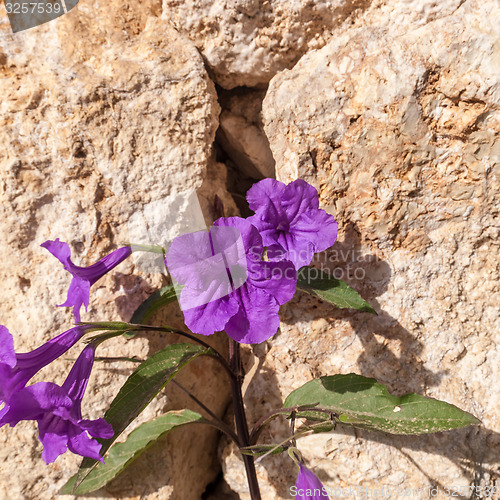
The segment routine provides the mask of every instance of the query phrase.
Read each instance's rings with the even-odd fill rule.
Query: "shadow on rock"
[[[335,308],[329,304],[306,294],[299,294],[283,310],[283,323],[299,331],[318,321],[327,320],[328,324],[320,337],[328,336],[329,348],[343,348],[347,355],[357,337],[363,348],[356,360],[357,369],[339,369],[338,373],[356,372],[361,375],[372,378],[387,386],[390,393],[399,395],[415,392],[425,395],[427,387],[439,385],[446,371],[433,372],[425,367],[420,357],[424,347],[422,341],[413,335],[395,318],[380,308],[377,298],[386,292],[391,281],[392,273],[390,265],[375,254],[361,253],[360,234],[352,224],[346,229],[344,242],[336,242],[333,248],[316,256],[313,265],[334,277],[345,281],[373,306],[378,315]],[[423,451],[445,457],[457,465],[473,486],[485,480],[490,481],[500,473],[484,464],[495,463],[494,451],[500,444],[500,434],[478,426],[421,436],[408,436],[392,435],[338,425],[332,433],[385,444],[397,449],[403,457],[428,478],[429,484],[439,487],[441,491],[450,486],[438,482],[424,464],[417,463],[407,451]],[[290,484],[284,484],[283,476],[294,477],[293,463],[283,454],[262,462],[269,472],[269,480],[280,495],[286,498],[290,495]],[[302,341],[310,341],[309,334],[313,337],[316,347],[297,360],[297,367],[302,364],[317,377],[336,374],[322,371],[322,344],[309,331],[299,334]],[[277,442],[288,434],[287,422],[282,419],[274,422],[274,431],[263,434],[263,442]],[[270,387],[280,386],[277,375],[266,369],[265,381]],[[315,471],[322,480],[334,480],[330,472],[319,469]],[[275,409],[283,404],[283,400],[271,392]],[[353,331],[355,335],[354,340],[345,341]],[[280,478],[270,471],[283,471]],[[425,331],[419,336],[425,339]]]

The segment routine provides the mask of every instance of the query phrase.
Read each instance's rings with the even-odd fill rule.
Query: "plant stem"
[[[240,355],[240,347],[238,343],[232,339],[229,339],[229,364],[236,377],[231,379],[233,405],[237,432],[240,443],[240,447],[245,447],[250,445],[250,441],[241,388],[243,380],[243,376]],[[254,457],[248,455],[242,454],[248,481],[251,499],[254,500],[261,500],[261,497],[255,468]]]
[[[207,413],[213,420],[211,424],[215,426],[229,437],[237,444],[239,444],[239,440],[237,435],[221,420],[203,403],[187,389],[179,383],[174,379],[170,382],[175,385],[187,395],[191,399]]]
[[[339,415],[331,409],[318,407],[316,403],[315,405],[300,405],[292,407],[275,409],[270,412],[257,421],[250,434],[250,441],[251,445],[255,444],[264,426],[277,416],[290,414],[298,412],[305,412],[309,411],[327,414],[331,419],[336,418],[338,419]]]

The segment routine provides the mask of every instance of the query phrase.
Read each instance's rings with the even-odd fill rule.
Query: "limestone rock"
[[[352,20],[351,26],[346,24],[331,32],[328,37],[328,41],[337,36],[338,32],[360,27],[369,27],[376,28],[384,32],[384,35],[391,37],[407,33],[410,30],[414,30],[438,19],[454,14],[464,1],[460,0],[445,0],[441,1],[431,0],[393,0],[389,1],[379,0],[372,1],[367,9],[359,11],[359,15]]]
[[[298,445],[323,482],[341,497],[351,488],[366,488],[356,498],[372,497],[365,491],[390,487],[394,498],[407,488],[428,492],[428,487],[440,489],[437,498],[447,498],[446,489],[481,485],[485,496],[485,486],[500,486],[500,447],[498,367],[500,363],[498,302],[500,298],[498,252],[499,223],[500,97],[499,2],[465,1],[454,14],[393,37],[378,28],[346,30],[318,51],[305,55],[292,70],[279,73],[272,81],[263,105],[264,121],[280,181],[304,178],[319,188],[321,205],[336,216],[341,229],[339,240],[331,250],[319,256],[316,265],[347,281],[377,308],[378,316],[336,310],[308,296],[299,296],[283,309],[281,333],[269,341],[261,371],[255,375],[246,395],[249,408],[259,408],[251,417],[254,421],[274,406],[279,406],[290,391],[316,376],[354,372],[377,379],[396,394],[416,392],[452,403],[482,419],[483,426],[421,437],[395,437],[345,429],[300,440]],[[260,472],[267,498],[289,498],[289,487],[295,483],[296,471],[282,455],[264,462],[265,472]],[[234,491],[246,490],[235,470],[226,477]],[[271,428],[276,436],[286,434],[286,423],[276,421]]]
[[[0,144],[0,250],[2,254],[0,322],[14,334],[17,351],[29,351],[72,325],[71,310],[54,306],[64,302],[70,278],[56,259],[39,246],[45,240],[59,238],[71,245],[75,264],[88,265],[130,239],[133,218],[140,213],[152,234],[164,219],[176,220],[178,213],[165,211],[165,201],[199,189],[207,178],[211,184],[210,190],[226,198],[224,187],[207,169],[220,169],[211,158],[211,147],[218,124],[217,96],[196,47],[160,18],[160,2],[80,2],[77,8],[53,22],[13,35],[5,22],[0,27]],[[141,474],[130,473],[128,481],[112,485],[113,495],[140,495],[145,498],[199,499],[207,483],[214,479],[219,468],[214,459],[216,432],[198,429],[195,442],[170,452],[160,445],[142,459]],[[76,469],[80,459],[68,453],[48,467],[41,461],[35,423],[25,422],[14,428],[1,428],[0,498],[51,498]],[[81,314],[84,320],[129,319],[134,309],[165,279],[159,272],[148,274],[128,260],[92,288],[89,312]],[[97,365],[84,404],[84,411],[89,418],[99,418],[133,368],[133,364],[115,363],[108,369]],[[136,355],[141,358],[153,351],[151,339],[139,338],[129,341],[117,340],[102,348],[101,356]],[[204,390],[219,412],[225,409],[227,392],[216,384],[214,368],[208,367],[203,379],[212,385]],[[47,369],[37,378],[62,382],[72,362],[62,359]],[[172,407],[172,398],[161,399],[146,412],[148,418]],[[198,476],[185,482],[185,468],[196,468]],[[200,196],[202,206],[213,202],[211,193]],[[154,345],[157,350],[173,340],[164,337]],[[80,349],[73,349],[66,358],[75,358]]]
[[[214,79],[221,86],[228,89],[240,86],[251,87],[264,87],[277,72],[292,67],[301,57],[309,51],[321,48],[341,31],[357,27],[376,26],[389,35],[405,32],[451,14],[461,5],[462,0],[394,0],[390,1],[376,0],[297,0],[291,1],[277,0],[262,1],[256,0],[237,0],[230,2],[223,0],[190,0],[182,2],[178,0],[163,0],[164,14],[180,32],[187,34],[200,50],[209,66]]]
[[[267,137],[264,132],[261,116],[262,101],[265,95],[265,91],[258,91],[236,89],[228,92],[222,92],[220,100],[222,111],[220,117],[220,126],[217,136],[217,140],[239,170],[253,179],[260,179],[275,176],[274,161]]]
[[[180,32],[187,34],[200,50],[208,64],[215,81],[224,88],[265,86],[278,71],[292,66],[306,51],[322,46],[324,42],[323,35],[337,26],[355,10],[366,8],[371,0],[299,0],[291,2],[283,0],[238,0],[229,2],[225,0],[164,0],[164,14]]]

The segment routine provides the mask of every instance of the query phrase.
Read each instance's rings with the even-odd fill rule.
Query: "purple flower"
[[[328,500],[329,498],[326,492],[326,489],[314,473],[302,464],[299,464],[299,472],[296,483],[295,491],[297,500]]]
[[[333,217],[319,208],[318,194],[316,189],[303,180],[297,180],[287,185],[274,179],[264,179],[253,186],[247,193],[247,200],[251,209],[256,213],[247,219],[258,229],[262,237],[264,245],[269,247],[269,255],[271,259],[286,259],[292,261],[297,269],[311,263],[314,253],[326,250],[336,241],[338,226]]]
[[[7,328],[0,325],[0,407],[3,402],[4,405],[0,412],[0,419],[5,414],[8,409],[10,404],[11,396],[23,388],[30,379],[40,370],[59,357],[79,341],[84,334],[92,327],[90,326],[77,326],[55,337],[36,349],[28,353],[15,353],[13,338]]]
[[[60,305],[67,307],[73,306],[73,310],[75,322],[80,322],[80,311],[82,304],[87,309],[89,302],[90,287],[109,271],[115,267],[128,257],[132,252],[131,248],[128,246],[117,249],[94,264],[87,267],[80,267],[73,264],[69,245],[56,239],[55,241],[46,241],[41,246],[45,248],[61,262],[66,270],[72,274],[73,278],[70,284],[66,302]]]
[[[230,337],[241,343],[261,343],[276,333],[279,325],[278,307],[293,298],[296,287],[296,272],[291,261],[271,262],[262,260],[263,248],[262,239],[257,229],[246,220],[238,217],[218,219],[210,230],[181,235],[173,241],[167,253],[165,262],[173,278],[184,286],[180,295],[180,304],[184,314],[186,324],[193,332],[205,335],[210,335],[217,331],[225,330]]]
[[[113,429],[104,419],[88,420],[82,418],[81,409],[81,403],[90,375],[94,361],[95,345],[90,343],[82,352],[76,361],[63,385],[59,386],[51,382],[39,382],[15,392],[10,398],[9,407],[0,418],[0,426],[9,423],[12,427],[22,420],[36,420],[39,428],[39,437],[44,447],[42,457],[46,463],[51,463],[68,449],[76,454],[103,461],[100,454],[101,444],[89,437],[108,438],[113,435]]]

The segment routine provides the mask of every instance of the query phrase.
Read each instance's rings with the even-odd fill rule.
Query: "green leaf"
[[[173,377],[186,365],[194,359],[202,355],[210,355],[213,351],[198,345],[180,343],[171,345],[156,353],[144,362],[131,374],[114,399],[104,417],[107,422],[113,427],[114,433],[113,438],[97,440],[103,445],[100,451],[102,457],[125,429],[143,410]],[[99,462],[89,458],[84,458],[80,467],[77,484],[83,480]]]
[[[412,393],[401,397],[397,397],[389,394],[386,387],[373,379],[354,374],[326,376],[309,382],[292,392],[287,398],[284,404],[285,407],[310,404],[318,404],[318,408],[330,410],[340,415],[339,421],[358,427],[379,430],[388,433],[414,435],[450,430],[480,423],[474,416],[448,403]],[[298,413],[297,417],[319,417],[327,420],[326,414],[321,417],[319,412]]]
[[[162,307],[176,300],[179,293],[182,287],[178,285],[168,285],[157,291],[145,300],[136,310],[131,318],[130,323],[137,324],[143,324],[152,317],[155,312]]]
[[[104,486],[113,479],[150,447],[155,442],[176,428],[194,422],[202,423],[206,422],[201,415],[190,410],[186,410],[171,411],[151,421],[142,424],[129,434],[125,442],[113,444],[107,455],[104,464],[99,462],[85,478],[75,490],[78,474],[74,475],[60,490],[58,494],[85,494],[96,490]]]
[[[333,421],[329,420],[325,421],[308,426],[309,425],[305,425],[304,428],[308,428],[310,430],[314,433],[320,433],[329,432],[335,428],[335,424]]]
[[[375,314],[377,314],[375,310],[353,289],[343,281],[329,276],[328,274],[311,266],[304,266],[298,272],[297,288],[310,294],[318,297],[334,305],[339,308],[350,308]]]

